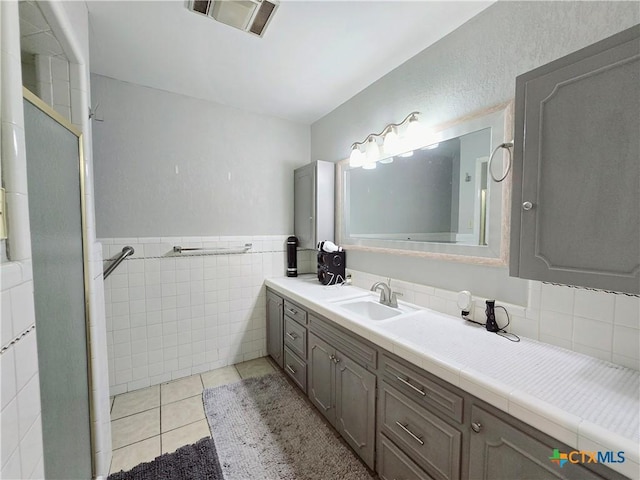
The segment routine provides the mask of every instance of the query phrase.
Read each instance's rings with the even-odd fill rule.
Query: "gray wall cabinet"
[[[284,302],[282,298],[271,291],[267,291],[266,306],[267,340],[267,352],[278,365],[283,368],[284,353],[283,348],[283,308]]]
[[[640,27],[636,26],[516,78],[516,117],[513,182],[510,275],[524,278],[638,294],[640,289]]]
[[[284,341],[284,371],[307,395],[312,403],[368,466],[376,471],[382,480],[508,480],[530,478],[591,480],[596,479],[622,480],[627,478],[601,464],[565,464],[561,469],[549,461],[554,449],[569,452],[576,449],[568,446],[424,370],[280,296],[268,289],[266,300],[276,306],[267,309],[285,321],[272,323],[280,326],[279,338]],[[299,339],[306,334],[306,344]]]
[[[335,164],[331,162],[317,161],[295,170],[294,175],[294,233],[298,239],[298,247],[305,249],[315,249],[319,241],[326,240],[334,241],[334,206]]]

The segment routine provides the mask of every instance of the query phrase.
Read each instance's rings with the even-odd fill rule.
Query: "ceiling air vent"
[[[252,34],[262,37],[267,26],[277,7],[277,3],[266,0],[190,0],[188,3],[188,8],[197,13],[205,15],[218,21],[225,24]]]

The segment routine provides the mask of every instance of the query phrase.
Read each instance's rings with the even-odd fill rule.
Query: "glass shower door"
[[[31,232],[34,292],[41,395],[45,477],[60,479],[88,479],[92,477],[92,460],[89,370],[87,332],[87,312],[85,284],[85,257],[83,235],[83,205],[81,135],[77,130],[36,98],[26,92],[24,106],[29,212]]]

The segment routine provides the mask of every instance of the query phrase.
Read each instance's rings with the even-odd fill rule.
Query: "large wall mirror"
[[[371,250],[431,257],[484,264],[506,265],[508,245],[508,199],[510,191],[510,177],[499,183],[492,180],[488,171],[491,154],[497,146],[512,139],[512,102],[464,118],[436,129],[435,136],[431,133],[420,148],[379,161],[374,169],[352,168],[347,160],[338,163],[338,242],[350,249]],[[495,155],[491,167],[495,176],[501,177],[509,160],[508,152],[501,148]]]

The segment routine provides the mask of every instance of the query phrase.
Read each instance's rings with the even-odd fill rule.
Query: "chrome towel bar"
[[[187,248],[179,246],[173,246],[173,252],[179,254],[189,252],[194,252],[190,254],[203,255],[230,254],[237,254],[246,252],[252,248],[252,243],[247,243],[242,246],[234,247],[222,248],[224,247],[216,248]]]
[[[125,258],[135,253],[133,247],[129,246],[125,246],[121,252],[103,272],[103,278],[106,279],[119,265]]]

